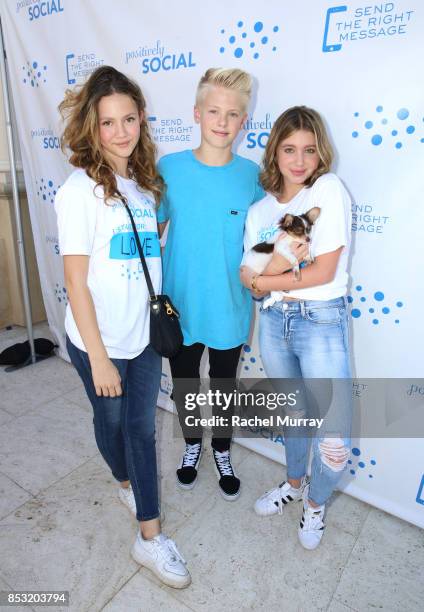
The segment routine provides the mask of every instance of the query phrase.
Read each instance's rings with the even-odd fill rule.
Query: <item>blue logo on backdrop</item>
[[[160,389],[161,392],[169,396],[171,395],[173,387],[172,382],[169,377],[167,373],[162,372],[161,376]]]
[[[274,122],[271,119],[270,113],[267,113],[260,118],[251,115],[242,126],[246,133],[246,149],[253,149],[257,147],[264,149],[268,140],[270,132]]]
[[[53,248],[53,251],[55,255],[59,255],[60,253],[58,239],[59,238],[55,235],[47,235],[45,236],[46,244]]]
[[[37,128],[31,130],[31,139],[37,141],[38,141],[40,147],[44,150],[56,150],[60,149],[60,141],[59,137],[55,134],[51,128]]]
[[[424,137],[422,137],[422,131],[419,133],[418,125],[422,125],[424,117],[412,119],[411,114],[409,109],[402,107],[394,112],[386,112],[381,104],[374,108],[376,109],[363,116],[358,112],[354,112],[355,124],[355,129],[351,132],[352,138],[360,140],[365,138],[366,141],[377,147],[381,145],[393,147],[399,150],[419,137],[421,143],[424,143]]]
[[[193,124],[186,124],[181,117],[159,118],[156,116],[150,116],[147,118],[151,127],[151,133],[154,140],[157,144],[165,142],[191,142],[193,129]]]
[[[27,14],[30,21],[64,12],[64,0],[19,0],[16,5],[16,12],[19,13],[21,9],[27,9]]]
[[[352,231],[360,233],[361,232],[369,234],[379,235],[383,234],[384,230],[390,221],[390,216],[377,214],[375,210],[375,205],[371,204],[352,204]]]
[[[424,397],[424,386],[421,385],[422,381],[422,379],[418,379],[420,384],[412,384],[408,386],[407,395],[411,397],[412,396]]]
[[[346,5],[342,5],[331,7],[327,10],[324,31],[322,52],[333,52],[340,51],[345,43],[369,39],[393,37],[406,34],[414,10],[397,12],[394,1],[372,5],[358,6],[350,8]]]
[[[356,285],[347,297],[348,302],[352,305],[351,316],[355,319],[361,318],[372,322],[373,325],[378,325],[382,323],[393,323],[400,324],[399,313],[404,306],[404,302],[399,299],[395,301],[387,301],[384,293],[380,290],[372,292],[364,296],[364,289],[362,285]]]
[[[34,88],[39,86],[40,83],[46,83],[46,75],[47,67],[46,65],[42,65],[38,62],[34,60],[33,62],[28,61],[22,67],[23,75],[22,80],[24,84],[27,84]]]
[[[423,474],[418,490],[416,498],[416,502],[420,504],[424,505],[424,474]]]
[[[50,179],[41,178],[38,180],[36,180],[36,192],[38,197],[45,202],[49,204],[54,204],[54,199],[58,189],[59,189],[60,185],[55,186],[54,182]]]
[[[241,20],[229,31],[223,28],[220,31],[222,38],[221,44],[219,50],[221,54],[227,53],[238,59],[252,58],[256,60],[266,56],[270,48],[274,53],[277,49],[275,39],[280,29],[278,25],[266,27],[262,21],[252,22],[248,24]]]
[[[194,68],[196,64],[193,59],[193,51],[175,51],[169,52],[159,39],[154,46],[144,45],[132,50],[125,50],[125,62],[127,65],[130,61],[137,60],[141,60],[141,68],[143,74],[152,73],[156,73],[160,71],[170,71],[187,68]]]
[[[100,66],[104,64],[104,60],[97,57],[95,53],[79,53],[76,55],[73,53],[68,53],[65,58],[66,68],[67,83],[71,85],[75,84],[79,79],[84,80],[96,69]]]

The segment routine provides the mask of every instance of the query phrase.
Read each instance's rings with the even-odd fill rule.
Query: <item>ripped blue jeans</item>
[[[288,479],[299,479],[306,474],[311,445],[313,452],[309,498],[317,504],[324,504],[332,494],[346,467],[350,451],[350,436],[352,416],[352,388],[346,303],[345,298],[341,297],[326,301],[293,301],[279,302],[266,309],[261,309],[259,329],[261,356],[267,376],[273,379],[274,385],[284,389],[284,379],[298,379],[301,392],[295,405],[286,409],[286,416],[297,418],[309,418],[321,415],[325,420],[314,436],[302,436],[302,427],[285,427],[284,432]]]

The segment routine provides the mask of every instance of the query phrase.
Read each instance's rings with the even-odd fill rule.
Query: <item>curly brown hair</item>
[[[111,66],[102,66],[94,71],[84,85],[65,92],[65,97],[58,108],[66,124],[61,140],[62,151],[71,150],[70,162],[73,166],[84,169],[89,176],[96,182],[96,186],[102,186],[104,190],[104,200],[121,198],[113,169],[105,157],[100,142],[99,133],[98,104],[101,98],[116,93],[128,95],[134,100],[139,113],[143,112],[140,128],[140,138],[128,161],[128,169],[129,177],[134,179],[140,187],[152,193],[157,204],[159,204],[164,188],[164,181],[157,171],[155,162],[156,158],[156,148],[149,131],[145,110],[146,102],[139,86],[125,75]]]
[[[333,151],[323,122],[318,112],[305,106],[294,106],[282,113],[274,123],[266,147],[262,165],[263,169],[260,175],[260,181],[265,190],[275,195],[280,195],[284,187],[284,178],[278,166],[277,159],[277,149],[280,143],[296,131],[303,130],[314,134],[318,153],[320,160],[317,170],[304,183],[309,188],[322,175],[330,171],[333,158]]]

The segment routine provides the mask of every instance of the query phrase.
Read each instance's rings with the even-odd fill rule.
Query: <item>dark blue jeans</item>
[[[120,372],[123,396],[113,398],[96,395],[88,354],[77,348],[67,337],[67,347],[70,358],[83,382],[94,413],[94,433],[99,451],[110,468],[114,477],[121,482],[130,480],[135,498],[137,510],[137,519],[141,522],[159,517],[157,470],[155,434],[155,417],[161,372],[161,358],[149,344],[138,357],[131,359],[110,359]]]

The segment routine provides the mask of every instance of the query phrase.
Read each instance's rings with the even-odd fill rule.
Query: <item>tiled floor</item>
[[[297,542],[296,530],[301,506],[285,508],[284,515],[259,520],[251,509],[255,499],[264,489],[283,479],[281,466],[235,444],[232,455],[245,487],[239,501],[231,505],[219,496],[209,451],[203,458],[198,484],[191,492],[182,492],[175,487],[174,472],[183,445],[172,434],[174,416],[159,409],[157,419],[158,457],[161,474],[161,493],[166,516],[164,531],[174,538],[189,563],[193,581],[189,589],[178,591],[162,586],[148,570],[139,568],[128,553],[138,525],[117,499],[115,483],[97,451],[92,430],[91,409],[73,367],[56,357],[10,374],[0,371],[0,589],[70,590],[72,612],[105,610],[114,612],[259,610],[346,612],[350,610],[419,611],[424,610],[424,544],[423,531],[343,494],[336,494],[328,513],[328,527],[320,548],[313,552],[303,550]],[[26,337],[23,329],[0,332],[0,349]],[[46,325],[36,326],[37,337],[50,335]]]

